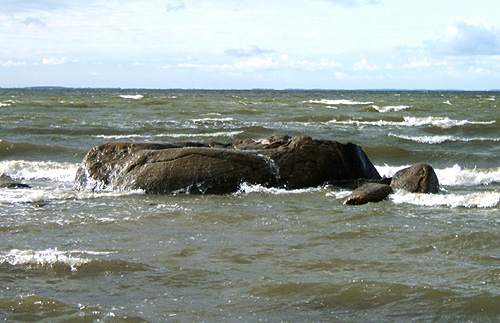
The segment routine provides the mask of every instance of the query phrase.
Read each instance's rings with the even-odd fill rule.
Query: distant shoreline
[[[476,90],[448,89],[400,89],[396,88],[380,89],[328,89],[314,88],[310,89],[294,88],[279,89],[265,88],[237,89],[214,89],[192,88],[135,88],[105,87],[76,87],[54,86],[33,86],[29,87],[0,87],[0,90],[24,89],[31,90],[89,90],[87,89],[95,90],[116,90],[125,91],[136,90],[134,91],[142,90],[146,91],[151,90],[189,91],[264,91],[262,92],[281,91],[344,91],[348,92],[353,91],[380,92],[394,92],[398,91],[415,92],[500,92],[500,89]]]

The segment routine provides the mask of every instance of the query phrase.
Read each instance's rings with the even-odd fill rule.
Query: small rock
[[[360,205],[365,204],[369,202],[378,202],[384,200],[389,194],[393,192],[391,186],[386,184],[372,183],[366,183],[355,190],[345,199],[344,204],[351,205]]]
[[[417,164],[399,171],[394,175],[390,185],[394,189],[402,189],[414,193],[437,193],[439,189],[439,182],[434,170],[432,167],[426,164]]]

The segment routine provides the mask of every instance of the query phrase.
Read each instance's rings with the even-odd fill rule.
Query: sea
[[[27,89],[0,89],[0,320],[15,322],[447,322],[497,322],[500,318],[500,92],[428,91],[227,90],[31,88]],[[219,195],[183,194],[151,195],[119,187],[113,190],[89,191],[75,189],[75,174],[85,154],[96,145],[111,141],[153,142],[214,141],[225,143],[250,138],[260,138],[279,133],[360,144],[381,175],[390,177],[398,170],[417,163],[431,164],[441,184],[438,194],[420,194],[397,191],[382,202],[357,206],[343,205],[343,200],[351,191],[328,185],[291,190],[242,183],[237,193]]]

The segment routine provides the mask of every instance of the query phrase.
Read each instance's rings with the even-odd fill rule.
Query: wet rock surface
[[[334,141],[313,139],[307,136],[291,137],[284,135],[275,135],[270,137],[237,141],[229,144],[213,142],[207,144],[190,142],[166,144],[148,143],[113,142],[102,144],[93,148],[85,157],[77,173],[76,181],[78,189],[142,189],[148,193],[228,193],[237,191],[241,183],[259,184],[269,187],[299,188],[316,186],[335,181],[352,181],[360,178],[380,181],[380,176],[360,146],[350,143],[345,144]]]

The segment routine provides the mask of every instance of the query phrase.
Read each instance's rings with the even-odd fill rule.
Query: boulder
[[[434,170],[432,167],[426,164],[418,164],[398,171],[393,177],[391,183],[391,187],[394,189],[402,189],[410,192],[417,193],[437,193],[439,189],[439,182]]]
[[[344,201],[344,204],[353,205],[358,205],[365,204],[369,202],[378,202],[384,200],[387,196],[393,192],[393,190],[390,185],[377,183],[367,183],[355,189]]]
[[[111,142],[94,147],[85,157],[77,173],[76,182],[76,189],[104,190],[111,189],[141,189],[148,193],[227,193],[237,191],[241,183],[259,184],[270,187],[298,188],[316,186],[332,181],[354,180],[360,178],[379,180],[380,176],[360,146],[350,143],[344,144],[334,141],[313,139],[307,136],[291,137],[284,135],[275,135],[266,138],[237,141],[229,144],[213,142],[207,144],[186,142],[165,144],[153,143]]]

